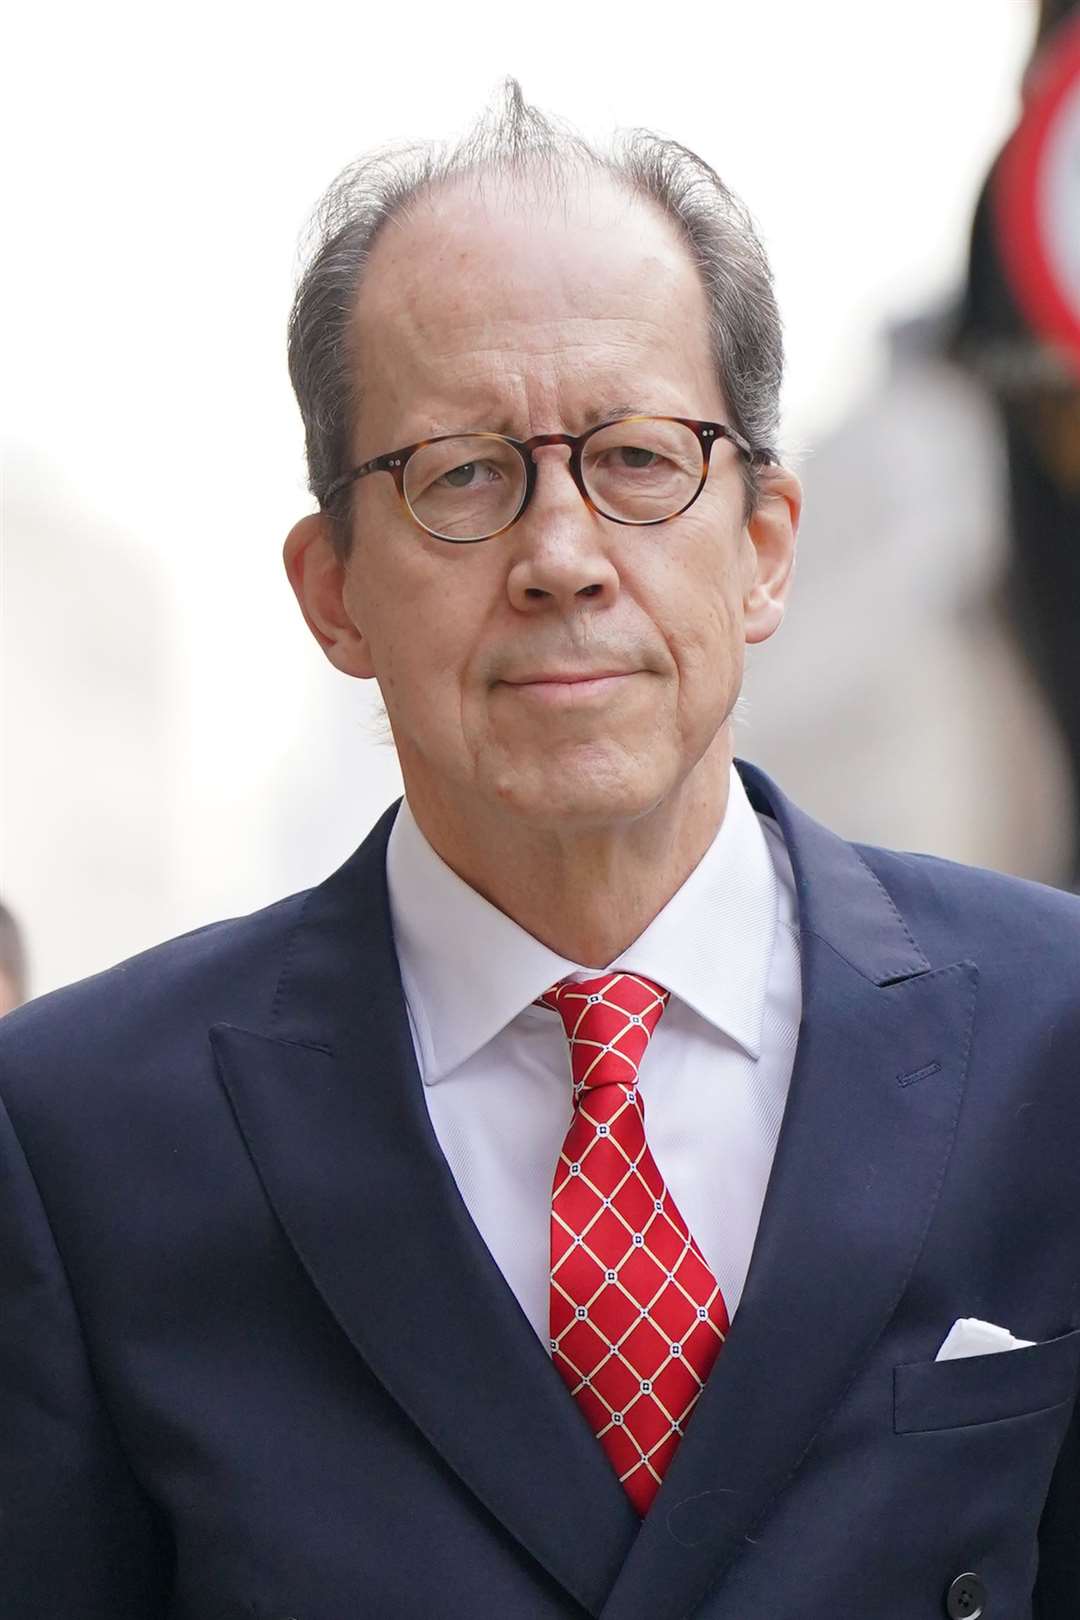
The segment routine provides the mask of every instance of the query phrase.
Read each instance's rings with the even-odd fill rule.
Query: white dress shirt
[[[435,852],[403,800],[387,843],[387,875],[393,928],[418,1064],[434,1131],[474,1223],[538,1337],[549,1346],[550,1219],[553,1173],[572,1116],[569,1046],[560,1017],[533,1000],[563,977],[626,969],[656,980],[672,994],[641,1063],[639,1078],[648,1144],[665,1182],[720,1285],[732,1319],[744,1287],[789,1086],[802,1007],[795,882],[781,833],[772,818],[755,814],[734,767],[723,824],[703,858],[643,933],[606,969],[587,968],[558,956],[459,878]]]

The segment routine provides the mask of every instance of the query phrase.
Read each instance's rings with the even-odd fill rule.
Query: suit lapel
[[[416,1063],[394,950],[385,880],[385,851],[394,805],[345,867],[307,897],[305,916],[290,941],[269,1028],[253,1031],[220,1024],[211,1031],[221,1078],[268,1197],[315,1287],[369,1367],[478,1500],[588,1612],[598,1613],[633,1542],[639,1523],[608,1463],[499,1272],[464,1205],[432,1130]]]
[[[732,1328],[649,1515],[603,1610],[603,1620],[672,1620],[691,1614],[746,1544],[851,1383],[899,1302],[922,1247],[951,1150],[964,1086],[977,974],[970,962],[931,969],[880,884],[852,847],[797,811],[760,772],[739,764],[752,801],[780,821],[797,881],[802,943],[803,1015],[790,1092],[746,1285]]]

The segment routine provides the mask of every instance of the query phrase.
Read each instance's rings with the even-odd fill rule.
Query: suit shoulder
[[[209,1022],[255,1017],[270,1008],[289,939],[313,891],[307,889],[246,915],[214,922],[158,944],[93,975],[33,999],[0,1020],[0,1074],[5,1082],[23,1070],[39,1075],[54,1064],[70,1069],[74,1052],[85,1063],[128,1053],[136,1042],[144,1053],[177,1041],[185,1029],[204,1035]]]
[[[960,956],[1029,956],[1034,952],[1052,950],[1058,963],[1080,969],[1080,896],[1049,885],[924,853],[893,850],[855,843],[856,852],[888,892],[897,909],[924,943],[938,939],[942,952],[951,959]]]

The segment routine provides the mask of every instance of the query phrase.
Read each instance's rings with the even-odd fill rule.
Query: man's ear
[[[371,678],[375,675],[368,644],[350,616],[345,601],[346,565],[334,545],[333,520],[322,512],[303,517],[289,532],[282,550],[285,570],[308,626],[331,663],[344,673],[361,678]]]
[[[746,526],[745,535],[748,540],[746,582],[743,596],[745,641],[750,644],[764,641],[775,632],[782,620],[794,569],[797,533],[802,505],[802,490],[798,478],[787,468],[775,466],[764,471],[757,505]]]

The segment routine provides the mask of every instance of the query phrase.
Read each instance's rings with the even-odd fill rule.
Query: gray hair
[[[525,102],[517,80],[504,81],[501,105],[486,113],[464,138],[452,146],[421,144],[384,149],[360,158],[338,175],[318,206],[310,227],[310,255],[297,289],[289,323],[289,371],[304,422],[310,490],[321,504],[333,479],[346,472],[351,428],[363,379],[355,376],[347,337],[363,275],[381,228],[438,188],[469,175],[535,176],[562,191],[569,176],[602,173],[631,194],[657,203],[681,232],[707,292],[715,369],[734,425],[754,448],[775,459],[783,360],[781,325],[767,256],[748,211],[707,162],[684,145],[641,128],[619,133],[607,151],[597,150],[578,133]],[[754,509],[760,494],[760,470],[754,462],[743,462],[747,516]],[[334,511],[337,543],[343,555],[349,548],[347,512]]]

